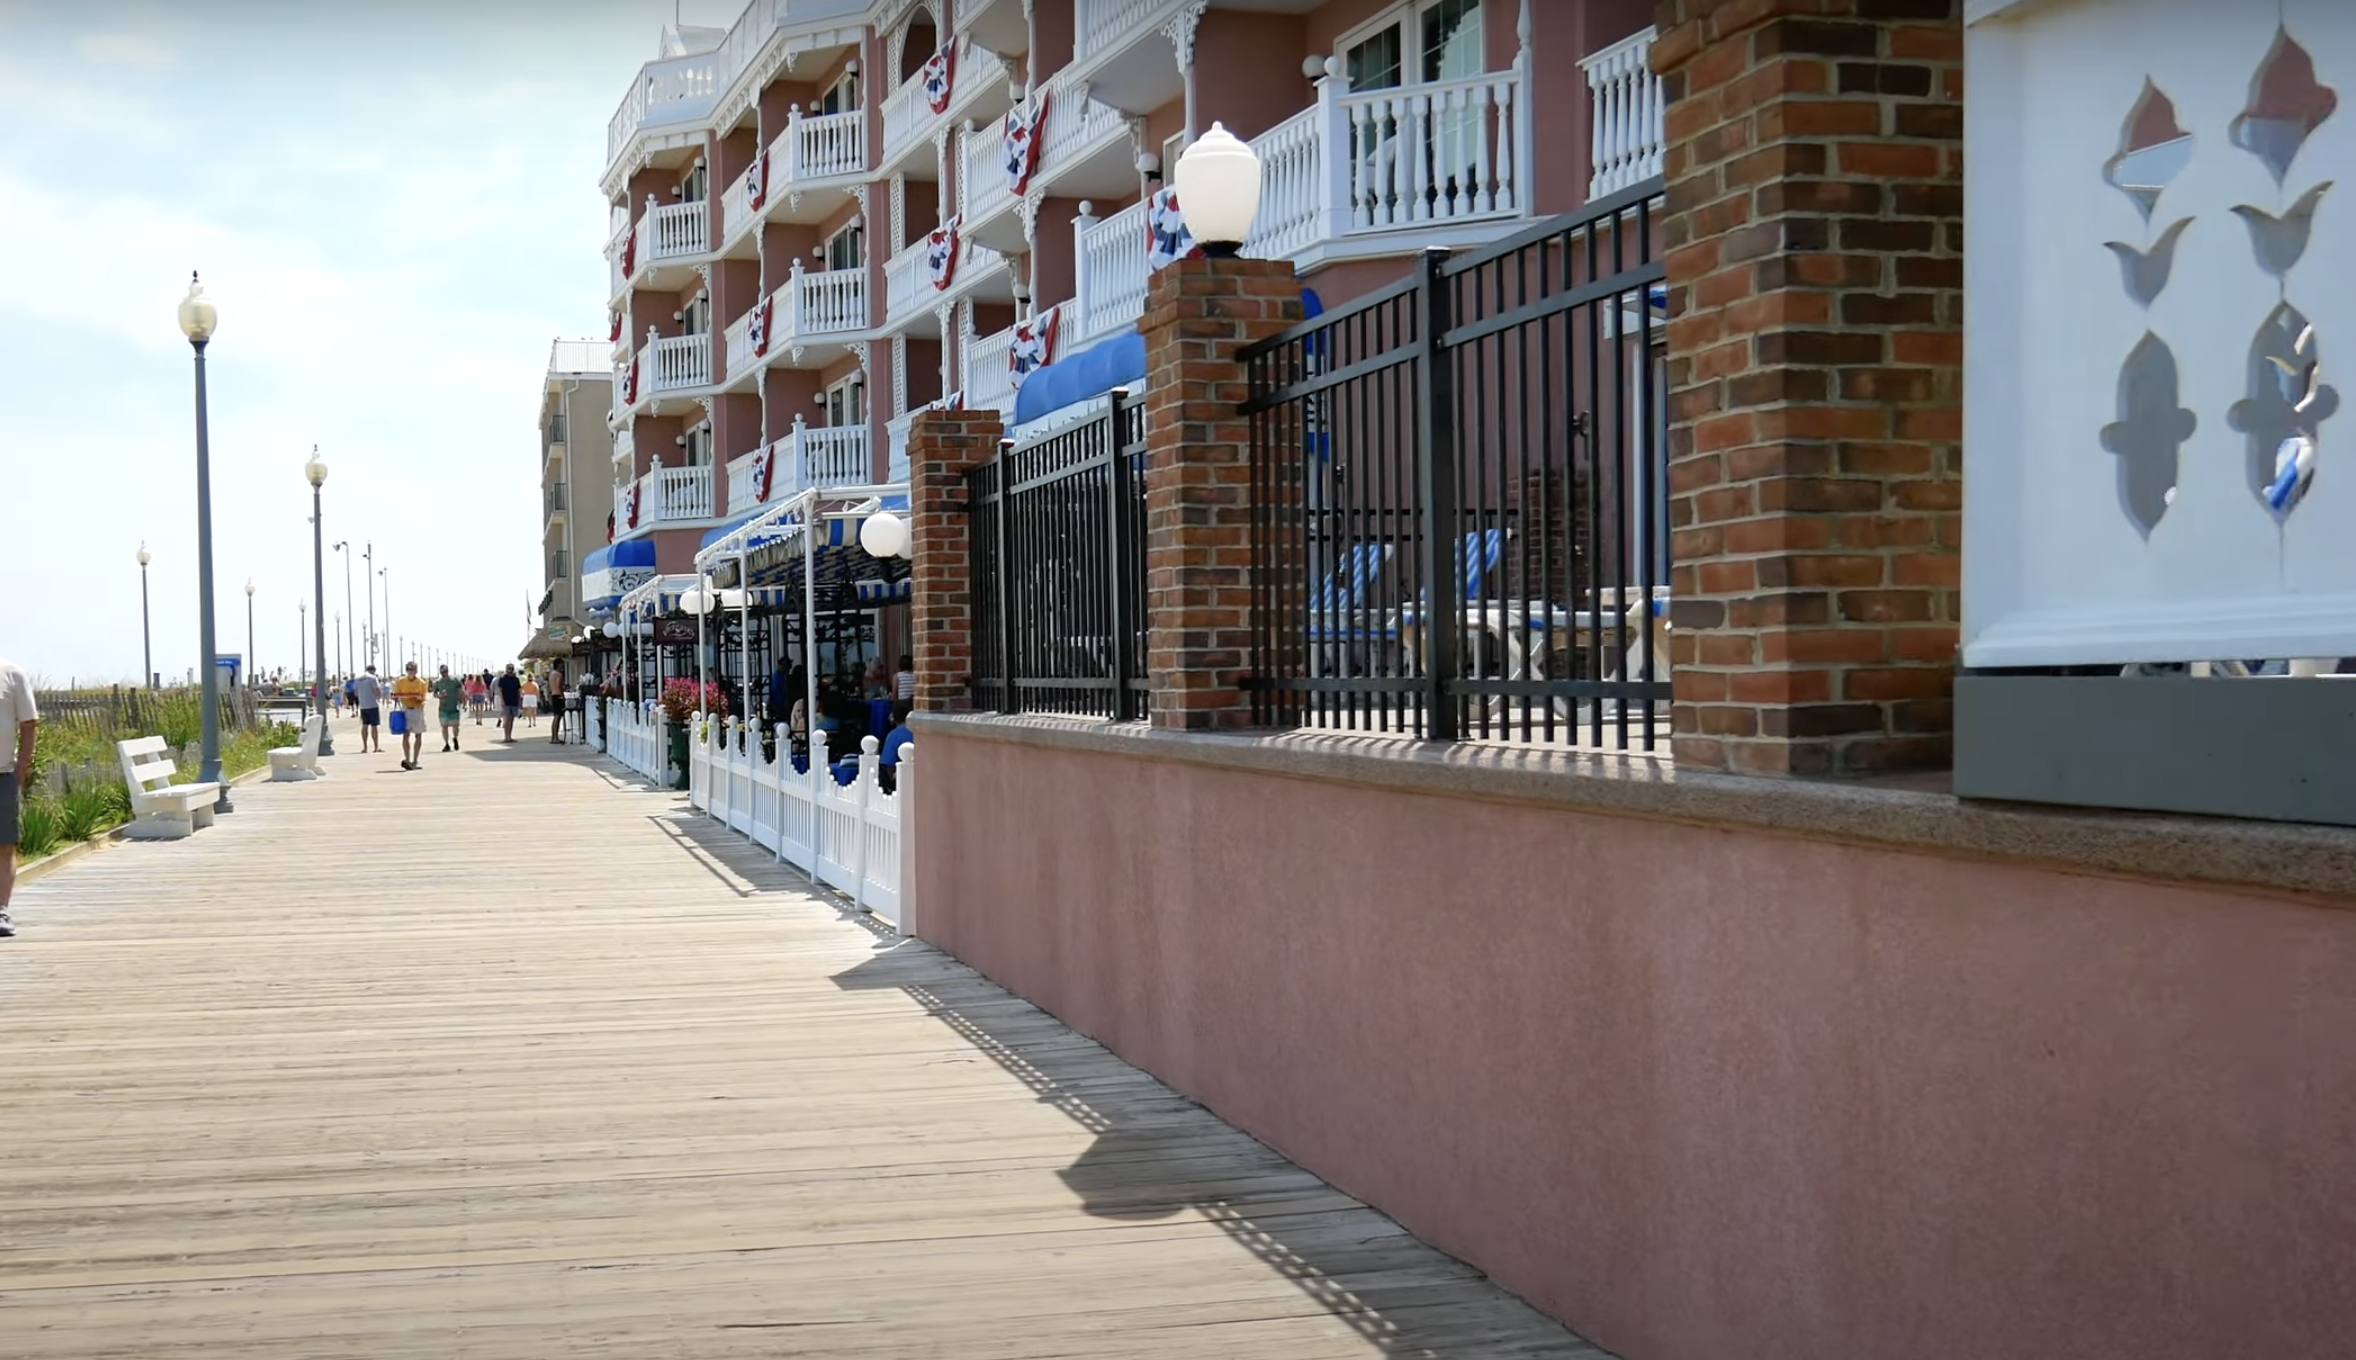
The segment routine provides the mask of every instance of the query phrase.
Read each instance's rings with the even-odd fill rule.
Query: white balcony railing
[[[1002,127],[995,122],[961,130],[957,144],[959,163],[957,191],[957,212],[963,223],[978,223],[1013,207],[1015,200],[1004,165],[1004,144]]]
[[[1034,182],[1045,182],[1070,165],[1114,141],[1127,141],[1128,115],[1085,94],[1085,84],[1051,83],[1046,118],[1039,134],[1038,164]],[[967,223],[979,223],[1013,206],[1015,198],[1005,167],[1004,132],[1001,123],[994,122],[965,131],[960,137],[959,213]]]
[[[962,372],[966,409],[981,410],[994,409],[1011,414],[1016,392],[1011,373],[1010,358],[1014,335],[1012,326],[986,336],[967,335],[962,346],[963,357]]]
[[[1161,11],[1170,8],[1169,0],[1074,0],[1073,62],[1083,62],[1100,53],[1117,50]]]
[[[634,428],[626,426],[613,434],[613,460],[616,465],[623,468],[635,467]]]
[[[678,389],[710,386],[713,380],[711,337],[707,334],[667,337],[659,337],[650,332],[648,344],[640,352],[640,397]]]
[[[652,262],[706,254],[710,248],[710,205],[704,201],[659,204],[649,195],[639,261]]]
[[[1083,214],[1075,223],[1075,296],[1061,325],[1060,349],[1074,350],[1103,336],[1135,328],[1143,313],[1149,278],[1146,224],[1147,201],[1141,201],[1101,221]]]
[[[638,481],[638,524],[711,519],[715,517],[713,468],[707,466],[654,468]]]
[[[768,446],[773,465],[767,502],[781,501],[805,490],[869,484],[873,481],[869,431],[865,426],[809,427],[797,415],[792,433]],[[733,460],[726,467],[727,513],[733,517],[763,505],[756,476],[760,450]]]
[[[909,441],[913,422],[918,415],[937,409],[960,409],[963,405],[962,394],[953,394],[918,407],[887,422],[888,454],[887,483],[907,483],[911,476]]]
[[[1591,176],[1588,197],[1599,198],[1661,173],[1664,144],[1664,98],[1660,79],[1650,69],[1649,54],[1656,32],[1651,27],[1582,60],[1591,102]]]
[[[833,177],[862,175],[868,170],[865,110],[856,109],[829,115],[804,115],[797,106],[788,113],[786,127],[769,145],[766,156],[763,209],[814,182]],[[724,232],[732,239],[764,214],[753,207],[750,192],[751,166],[729,185],[722,198]]]
[[[1525,49],[1512,71],[1409,87],[1350,94],[1339,76],[1322,80],[1316,105],[1253,140],[1263,166],[1263,204],[1243,247],[1246,255],[1267,258],[1293,255],[1311,246],[1359,233],[1525,215],[1529,209],[1530,164],[1528,90],[1530,55]]]
[[[706,53],[650,63],[643,68],[609,122],[608,163],[618,157],[638,130],[645,125],[695,119],[709,113],[722,87],[718,54]]]
[[[927,242],[921,237],[888,259],[885,266],[886,308],[888,320],[893,323],[941,301],[941,294],[932,287],[927,262]]]
[[[1006,82],[1009,70],[998,54],[959,37],[949,103],[941,114],[934,113],[924,89],[921,71],[885,96],[881,109],[883,158],[889,161],[933,129],[940,119],[953,117],[983,89]]]
[[[805,272],[797,258],[788,281],[770,296],[767,341],[760,353],[755,353],[751,332],[752,308],[725,330],[724,349],[729,377],[733,380],[783,348],[801,344],[815,337],[868,330],[870,323],[866,266],[838,270]]]

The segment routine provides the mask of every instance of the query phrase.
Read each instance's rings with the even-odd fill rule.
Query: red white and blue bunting
[[[624,488],[621,515],[625,530],[633,530],[637,527],[639,515],[639,484],[634,482]]]
[[[765,445],[756,453],[752,467],[752,471],[756,500],[764,504],[769,500],[773,485],[774,469],[776,460],[774,444]]]
[[[618,310],[611,316],[609,343],[617,344],[622,340],[623,324],[622,314]]]
[[[945,291],[953,286],[961,250],[960,227],[958,219],[953,218],[940,228],[930,233],[927,244],[926,262],[933,287],[938,291]]]
[[[765,203],[767,158],[768,154],[765,148],[755,158],[747,170],[745,177],[749,207],[756,213],[763,209]]]
[[[1194,239],[1181,211],[1175,186],[1158,190],[1149,201],[1146,217],[1149,271],[1157,271],[1181,259],[1202,257],[1204,252]]]
[[[747,337],[754,357],[763,357],[767,353],[774,295],[764,297],[748,312]]]
[[[1013,386],[1019,390],[1031,372],[1052,361],[1057,340],[1060,304],[1015,325],[1009,352],[1009,364]]]
[[[638,362],[637,355],[632,355],[623,362],[620,385],[622,406],[626,408],[635,404],[636,395]]]
[[[1006,114],[1002,126],[1004,163],[1012,193],[1019,198],[1026,194],[1038,167],[1044,126],[1050,99],[1050,91],[1040,90],[1027,103],[1017,105]]]
[[[955,70],[955,43],[953,41],[940,49],[927,60],[920,72],[924,91],[930,110],[935,116],[946,112],[953,97]]]

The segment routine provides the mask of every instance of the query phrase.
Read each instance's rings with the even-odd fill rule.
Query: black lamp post
[[[219,722],[219,684],[210,516],[209,449],[205,351],[217,327],[217,309],[205,296],[196,275],[192,272],[191,288],[178,307],[178,321],[194,352],[195,386],[195,414],[200,610],[200,648],[202,709],[201,722],[202,761],[199,779],[219,784],[215,813],[234,812],[226,781],[222,779]]]
[[[305,466],[305,474],[314,494],[314,565],[318,662],[313,696],[317,712],[324,724],[328,711],[328,676],[325,653],[326,644],[324,600],[324,550],[321,492],[328,470],[315,445],[313,453]],[[331,729],[323,727],[319,751],[322,756],[334,755]]]
[[[137,555],[137,560],[141,568],[143,650],[143,668],[142,687],[152,689],[156,687],[157,679],[152,660],[152,641],[150,617],[148,573],[151,556],[143,541]]]

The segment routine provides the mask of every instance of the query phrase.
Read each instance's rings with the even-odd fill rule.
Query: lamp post
[[[249,691],[253,689],[258,678],[259,670],[256,661],[254,618],[254,601],[256,590],[253,580],[249,578],[245,585],[245,592],[248,603],[248,644],[244,661],[244,680]]]
[[[306,630],[308,622],[308,602],[298,600],[298,676],[310,674],[308,655],[309,637]]]
[[[149,601],[148,568],[152,558],[143,541],[136,556],[141,569],[143,649],[143,670],[142,687],[152,689],[156,687],[157,678],[153,665]]]
[[[191,288],[178,307],[178,322],[194,353],[195,418],[200,610],[200,648],[202,708],[201,721],[202,760],[199,781],[217,783],[220,791],[214,809],[217,814],[234,812],[226,782],[221,777],[219,718],[219,685],[210,517],[209,442],[204,353],[217,327],[217,309],[205,296],[197,276],[192,272]]]
[[[365,654],[366,663],[372,664],[377,660],[378,644],[375,620],[376,572],[373,561],[373,545],[371,541],[364,545],[363,559],[366,564],[364,578],[369,580],[371,587],[371,597],[368,615],[368,627],[366,635],[370,641]],[[356,663],[361,659],[355,656]]]
[[[319,751],[322,756],[334,754],[331,731],[326,728],[325,721],[328,710],[328,676],[325,657],[324,558],[321,492],[328,470],[315,445],[312,456],[305,464],[305,475],[314,493],[313,527],[314,533],[315,598],[317,607],[317,639],[318,661],[313,697],[323,728]]]
[[[399,672],[402,660],[397,654],[398,640],[390,626],[389,581],[389,567],[379,567],[378,571],[384,611],[383,633],[385,642],[385,654],[388,664],[388,672]]]
[[[1190,145],[1180,157],[1175,168],[1175,187],[1190,231],[1209,257],[1236,257],[1255,219],[1261,195],[1261,166],[1251,147],[1214,122],[1212,129]]]

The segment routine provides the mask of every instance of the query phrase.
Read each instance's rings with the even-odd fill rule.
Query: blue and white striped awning
[[[877,604],[909,599],[910,591],[905,560],[873,558],[859,544],[859,528],[869,516],[886,511],[905,516],[911,507],[905,484],[812,490],[709,534],[694,560],[732,607],[741,607],[734,594],[740,565],[752,592],[750,603],[754,608],[797,610],[804,600],[803,571],[806,562],[812,569],[812,595],[831,608],[850,602]]]

